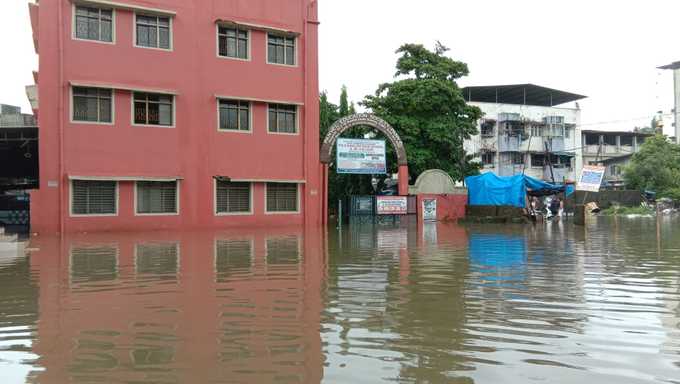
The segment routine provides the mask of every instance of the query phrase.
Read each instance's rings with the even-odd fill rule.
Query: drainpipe
[[[59,172],[58,176],[59,196],[59,233],[63,236],[65,223],[64,214],[64,139],[64,118],[63,114],[64,110],[64,92],[63,88],[64,80],[64,64],[63,19],[63,3],[58,1],[58,39],[59,61],[59,74],[58,79],[59,83],[57,88],[59,93],[58,110],[58,125],[59,147]]]

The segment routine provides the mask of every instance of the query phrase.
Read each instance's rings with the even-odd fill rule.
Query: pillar
[[[329,167],[328,163],[322,163],[322,172],[321,179],[322,191],[321,216],[322,220],[321,221],[324,227],[328,224],[328,209],[329,205],[328,204],[329,194],[328,185]]]
[[[409,177],[408,166],[406,165],[399,165],[398,174],[398,192],[400,196],[407,196],[408,194]]]

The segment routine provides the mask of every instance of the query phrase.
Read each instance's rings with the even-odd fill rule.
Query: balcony
[[[560,183],[568,179],[572,179],[571,172],[572,174],[572,169],[568,167],[561,167],[558,165],[554,165],[552,171],[552,176],[550,166],[545,166],[543,173],[543,180],[548,181],[552,181],[553,175],[555,182]]]

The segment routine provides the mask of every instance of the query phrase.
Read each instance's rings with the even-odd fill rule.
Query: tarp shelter
[[[500,177],[493,173],[486,173],[481,175],[468,177],[465,180],[468,190],[468,204],[472,206],[510,206],[524,208],[526,207],[526,199],[527,193],[543,195],[564,192],[565,186],[560,186],[541,181],[525,175],[517,175],[509,177]]]

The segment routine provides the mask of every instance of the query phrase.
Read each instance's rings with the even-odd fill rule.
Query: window
[[[89,7],[77,6],[75,10],[75,38],[81,39],[105,42],[113,42],[113,11],[110,9],[104,9]]]
[[[266,204],[267,212],[298,212],[298,184],[292,183],[266,183]]]
[[[136,214],[178,214],[178,181],[163,182],[151,181],[138,181],[136,184]]]
[[[531,136],[536,137],[541,137],[542,135],[542,130],[540,126],[531,126]]]
[[[136,46],[165,49],[171,49],[171,22],[169,17],[154,16],[148,15],[136,15]]]
[[[296,39],[293,37],[282,36],[280,35],[268,34],[268,62],[273,64],[296,65],[295,53],[296,49],[295,50]]]
[[[481,154],[482,162],[482,164],[486,166],[491,166],[495,165],[495,153],[493,152],[485,152]]]
[[[231,100],[219,100],[219,129],[222,130],[250,131],[250,102]]]
[[[620,138],[620,145],[623,146],[633,146],[633,136],[627,135],[622,135]]]
[[[297,133],[297,107],[293,105],[269,104],[269,132],[276,133]]]
[[[543,154],[532,154],[531,157],[531,166],[534,167],[542,167],[546,165],[546,156]]]
[[[614,135],[606,134],[608,135],[604,135],[604,144],[607,145],[612,146],[616,146],[617,144],[617,137],[618,136]]]
[[[513,165],[520,165],[524,164],[525,160],[525,156],[523,153],[519,153],[515,152],[511,154],[511,160]]]
[[[218,52],[219,56],[223,57],[236,58],[246,60],[249,58],[249,33],[248,31],[235,28],[224,27],[220,26],[218,29],[218,46],[219,44]]]
[[[586,134],[585,137],[586,145],[592,146],[599,145],[600,143],[600,136],[596,134]]]
[[[173,126],[173,109],[174,97],[170,95],[157,94],[134,92],[134,124],[148,125]]]
[[[72,197],[72,215],[113,215],[117,214],[117,181],[97,181],[73,180],[71,189]]]
[[[495,121],[491,120],[483,120],[481,124],[481,129],[480,129],[482,137],[490,137],[494,135]]]
[[[251,183],[247,182],[233,182],[221,180],[216,180],[216,214],[246,214],[251,213]]]
[[[112,123],[112,89],[106,89],[79,87],[73,87],[73,121],[82,122]]]

